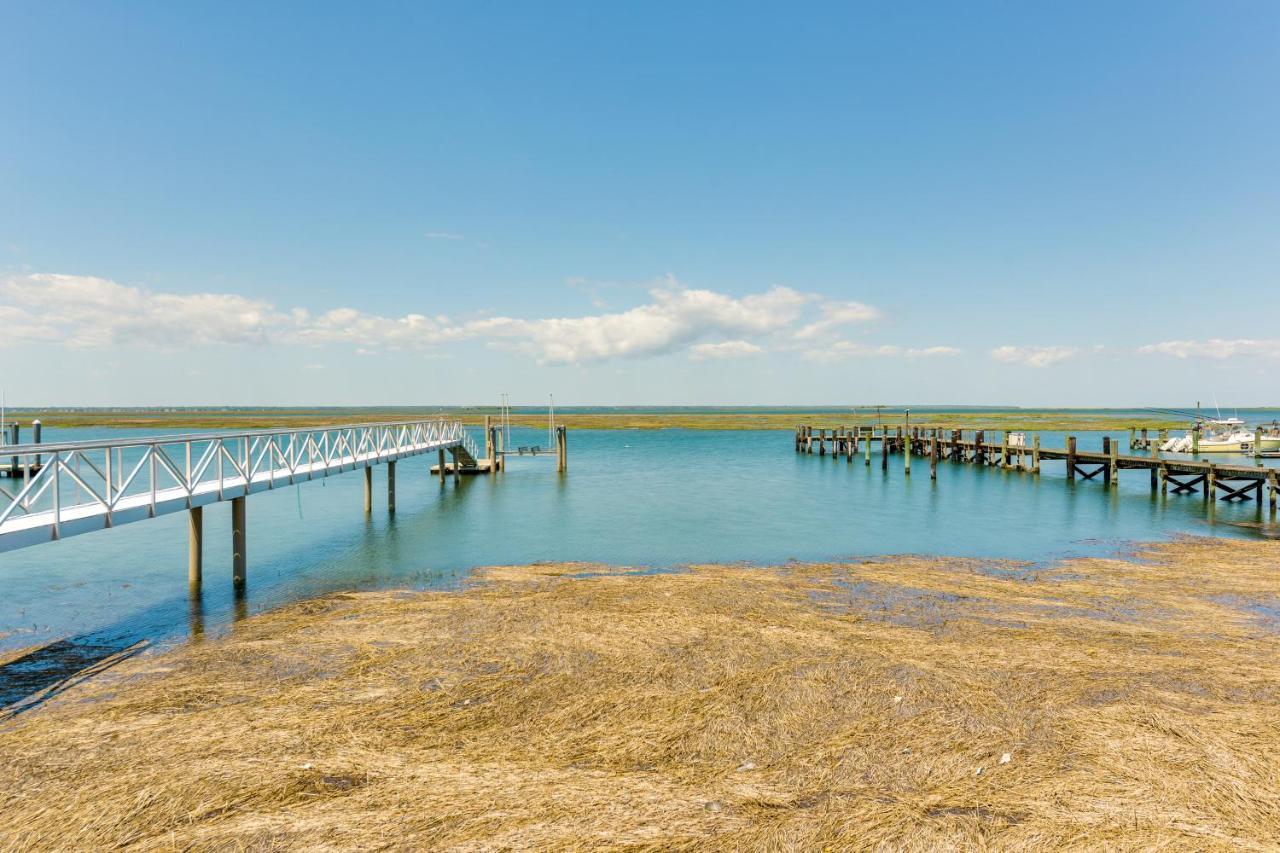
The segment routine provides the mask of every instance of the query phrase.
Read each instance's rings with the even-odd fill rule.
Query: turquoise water
[[[873,465],[793,453],[790,431],[570,431],[570,471],[557,476],[552,457],[512,459],[506,473],[442,484],[428,473],[434,455],[399,463],[396,516],[385,512],[385,468],[375,468],[375,510],[363,513],[361,475],[354,473],[252,496],[248,506],[248,593],[238,601],[231,592],[229,503],[205,509],[205,586],[200,599],[190,600],[186,580],[186,518],[178,514],[0,555],[0,647],[29,646],[69,636],[162,641],[221,630],[241,615],[336,589],[455,586],[476,565],[572,560],[664,568],[699,562],[833,560],[908,552],[1046,561],[1073,555],[1115,552],[1129,542],[1165,538],[1185,533],[1231,536],[1258,535],[1237,525],[1268,520],[1253,503],[1207,507],[1199,497],[1152,496],[1146,472],[1124,472],[1119,490],[1109,492],[1096,481],[1066,484],[1060,462],[1046,462],[1042,477],[942,462],[936,483],[929,481],[927,460],[915,459],[912,477],[903,476],[901,456],[892,456],[888,473]],[[49,432],[49,441],[137,435],[141,431],[78,429]],[[546,431],[514,429],[511,444],[546,444]],[[1081,449],[1101,447],[1101,433],[1079,433]],[[1061,434],[1042,433],[1045,447],[1062,446]]]

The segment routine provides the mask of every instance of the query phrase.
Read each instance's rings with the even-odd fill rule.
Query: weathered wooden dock
[[[1122,471],[1146,471],[1152,491],[1177,494],[1199,493],[1206,499],[1240,501],[1252,499],[1261,505],[1265,492],[1273,516],[1280,498],[1280,469],[1261,465],[1222,464],[1162,455],[1155,443],[1143,436],[1151,453],[1143,456],[1119,453],[1119,443],[1104,435],[1101,451],[1079,450],[1076,436],[1066,436],[1064,448],[1041,447],[1039,434],[1004,431],[998,441],[988,441],[986,431],[902,426],[815,428],[803,425],[795,430],[795,452],[843,458],[849,463],[860,456],[868,466],[878,454],[882,469],[888,469],[890,455],[902,454],[905,473],[910,473],[912,456],[927,459],[931,478],[936,479],[939,461],[999,467],[1039,475],[1044,460],[1063,461],[1067,481],[1099,479],[1107,487],[1118,487]],[[1130,448],[1136,450],[1137,437],[1131,437]]]

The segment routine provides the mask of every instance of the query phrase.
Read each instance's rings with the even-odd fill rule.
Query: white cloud
[[[763,336],[791,327],[799,319],[805,306],[816,298],[785,287],[775,287],[763,293],[736,298],[709,290],[684,289],[670,276],[650,291],[651,302],[624,312],[582,317],[529,320],[500,317],[476,322],[469,327],[475,334],[513,342],[515,346],[533,353],[546,364],[575,364],[609,359],[667,354],[690,346],[707,336]]]
[[[1171,356],[1183,359],[1195,357],[1215,359],[1227,359],[1243,356],[1271,358],[1280,358],[1280,339],[1215,339],[1201,341],[1191,340],[1173,340],[1142,346],[1138,351],[1143,354],[1155,354]]]
[[[154,292],[102,278],[41,273],[0,278],[0,344],[44,342],[79,348],[132,346],[166,348],[213,345],[348,346],[364,354],[389,349],[424,349],[455,341],[476,340],[525,352],[544,364],[577,364],[687,352],[694,359],[741,357],[773,348],[795,349],[799,336],[807,348],[819,350],[826,334],[844,324],[874,320],[880,312],[858,302],[827,302],[819,295],[780,286],[742,296],[686,287],[670,275],[649,286],[647,301],[630,309],[591,315],[549,318],[496,317],[461,319],[415,313],[387,317],[343,306],[315,313],[305,308],[282,308],[264,300],[235,294]],[[869,349],[846,342],[834,342],[831,352],[912,357],[954,353],[946,347],[919,349],[890,346]]]
[[[429,239],[433,240],[460,241],[464,239],[464,236],[456,233],[440,231],[429,231],[424,235]]]
[[[76,348],[136,343],[165,346],[217,343],[265,343],[271,329],[287,321],[266,302],[230,294],[154,294],[96,277],[42,274],[11,277],[0,284],[0,296],[9,326],[20,337],[59,341]]]
[[[1041,368],[1075,357],[1082,352],[1080,348],[1072,346],[1014,346],[1006,345],[990,350],[989,355],[995,360],[1008,363]]]
[[[690,348],[690,358],[697,361],[739,358],[764,353],[764,348],[760,346],[744,340],[731,340],[715,343],[704,343],[695,345]]]
[[[873,307],[859,302],[849,301],[847,302],[829,302],[821,305],[821,318],[804,326],[795,333],[795,337],[800,340],[810,340],[830,333],[843,326],[856,323],[866,323],[880,318],[880,312]]]
[[[951,346],[905,347],[894,345],[873,345],[841,340],[824,347],[806,350],[803,355],[807,360],[819,362],[829,362],[852,358],[901,358],[910,359],[957,356],[963,351]]]

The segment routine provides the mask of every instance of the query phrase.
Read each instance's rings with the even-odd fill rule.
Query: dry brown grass
[[[77,688],[45,708],[11,720],[0,734],[0,847],[11,849],[394,849],[967,848],[1090,847],[1273,848],[1280,833],[1280,636],[1246,602],[1274,603],[1280,571],[1276,544],[1193,540],[1152,549],[1137,559],[1079,560],[1038,571],[978,561],[899,558],[846,565],[800,565],[769,569],[712,565],[677,574],[582,573],[584,566],[489,569],[480,583],[459,593],[366,593],[330,596],[245,621],[228,638],[124,663],[123,675]]]

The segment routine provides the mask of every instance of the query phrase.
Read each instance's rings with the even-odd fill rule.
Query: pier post
[[[909,430],[904,440],[903,450],[904,460],[904,475],[910,476],[911,471],[911,461],[913,450],[913,443]]]
[[[193,587],[200,587],[202,580],[203,535],[203,506],[190,507],[188,518],[189,542],[189,584]]]
[[[438,449],[438,472],[439,480],[442,485],[445,483],[447,474],[446,475],[445,449]]]
[[[1168,487],[1168,473],[1166,465],[1162,460],[1158,466],[1159,470],[1159,476],[1161,485],[1160,490],[1162,495],[1167,495]]]
[[[373,477],[372,467],[367,465],[364,468],[364,510],[366,514],[372,512],[373,496],[373,487],[372,483]]]
[[[1197,422],[1192,429],[1192,454],[1199,454],[1199,440],[1200,426]]]
[[[1276,469],[1273,469],[1268,472],[1267,476],[1269,496],[1269,507],[1272,518],[1274,518],[1277,512],[1278,493],[1280,493],[1280,478],[1278,478]]]
[[[865,449],[865,465],[869,467],[871,464],[871,458],[874,433],[874,427],[872,427],[866,438]]]
[[[1104,436],[1102,439],[1102,450],[1104,457],[1110,457],[1112,454],[1112,440],[1110,436]],[[1104,486],[1110,486],[1112,482],[1112,471],[1109,459],[1104,464]]]
[[[1150,439],[1148,435],[1148,429],[1144,427],[1140,432],[1140,447],[1143,449],[1150,450],[1151,446]]]
[[[567,471],[567,430],[565,426],[559,426],[556,430],[557,470],[560,474]]]
[[[1066,439],[1066,471],[1068,481],[1074,481],[1076,474],[1076,436],[1068,436]]]
[[[1204,480],[1204,497],[1210,500],[1216,499],[1216,472],[1213,464],[1209,462],[1207,473]]]
[[[1131,450],[1135,449],[1136,444],[1136,431],[1134,427],[1129,427],[1129,449]]]
[[[232,559],[233,586],[238,591],[243,590],[246,584],[247,568],[247,559],[246,548],[247,544],[246,527],[246,497],[233,498],[231,504],[233,561]]]
[[[387,466],[388,509],[388,512],[394,514],[396,508],[395,501],[396,497],[395,493],[396,487],[395,475],[396,461],[388,461]]]
[[[930,454],[930,472],[931,480],[937,480],[937,468],[939,453],[939,437],[940,429],[934,428],[932,435]]]
[[[42,442],[42,422],[37,419],[32,421],[33,444],[39,444]],[[37,454],[34,458],[34,465],[37,470],[41,465],[41,455]]]
[[[1038,476],[1040,472],[1040,446],[1041,438],[1037,431],[1033,436],[1032,465],[1032,472]]]
[[[1261,465],[1261,457],[1262,435],[1263,431],[1261,427],[1256,427],[1255,430],[1253,448],[1253,456],[1257,464]]]
[[[1110,450],[1110,458],[1108,462],[1108,484],[1113,488],[1118,488],[1119,467],[1118,456],[1118,443],[1112,443]]]
[[[1001,459],[1001,468],[1009,468],[1009,433],[1007,429],[1002,432]]]
[[[986,464],[985,439],[985,430],[975,430],[974,457],[974,463]]]
[[[882,443],[882,471],[888,471],[888,463],[890,448],[890,440],[889,427],[885,425],[882,429],[882,435],[881,439]]]

